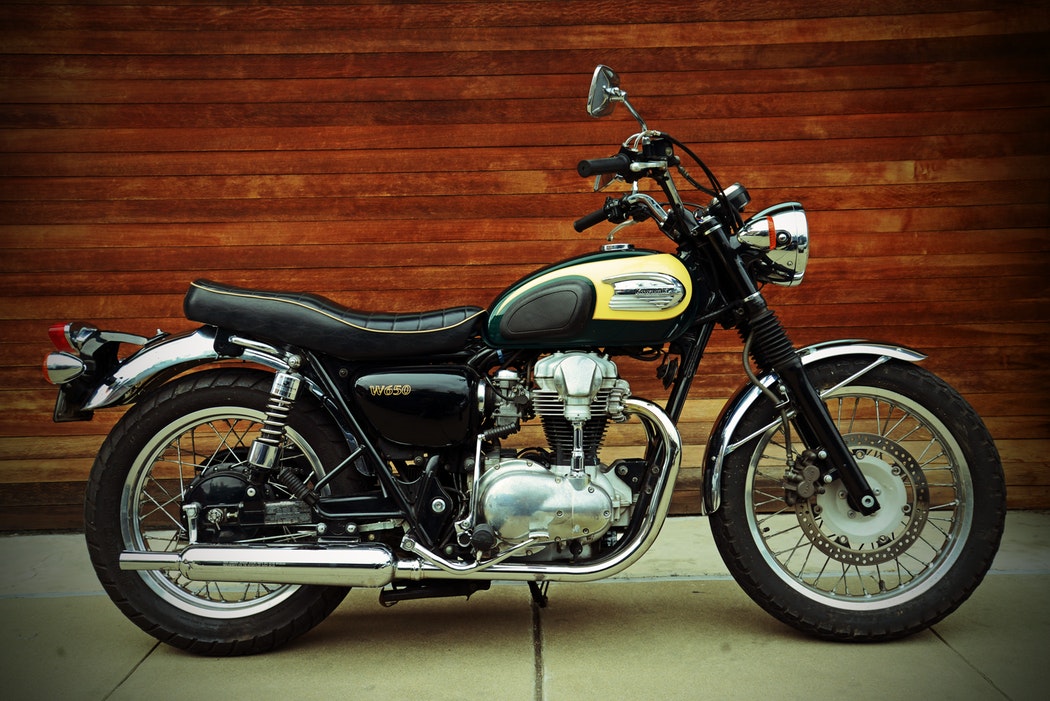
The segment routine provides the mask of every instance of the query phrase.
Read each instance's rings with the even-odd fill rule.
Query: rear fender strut
[[[102,378],[83,404],[82,410],[89,411],[129,403],[144,391],[190,368],[211,362],[234,359],[256,363],[280,371],[286,371],[288,367],[285,361],[262,344],[234,345],[236,352],[220,352],[217,348],[218,331],[215,327],[203,326],[194,331],[179,335],[167,337],[147,345],[124,361],[107,378]]]

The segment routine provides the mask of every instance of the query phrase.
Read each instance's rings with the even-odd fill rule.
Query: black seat
[[[198,279],[192,283],[184,301],[185,316],[190,320],[253,336],[287,343],[346,359],[368,359],[417,356],[454,352],[461,349],[469,338],[476,333],[485,313],[483,308],[466,306],[416,313],[372,313],[353,310],[318,295],[246,289]]]

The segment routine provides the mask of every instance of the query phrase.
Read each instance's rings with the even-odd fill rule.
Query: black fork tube
[[[776,373],[797,411],[795,422],[805,444],[814,448],[827,467],[823,474],[835,473],[841,479],[853,507],[865,515],[873,514],[879,507],[876,497],[845,443],[818,392],[809,380],[802,363],[784,329],[775,315],[759,297],[757,305],[753,299],[746,305],[752,311],[747,327],[752,336],[751,352],[756,362],[763,371]]]
[[[864,515],[870,515],[880,508],[871,487],[851,454],[819,394],[810,381],[787,333],[754,284],[732,247],[720,223],[712,216],[695,223],[691,234],[708,240],[728,280],[743,303],[744,318],[740,326],[744,332],[752,335],[751,354],[763,372],[776,373],[797,411],[795,422],[805,444],[817,451],[818,457],[824,460],[823,474],[835,474],[841,479],[853,507]]]

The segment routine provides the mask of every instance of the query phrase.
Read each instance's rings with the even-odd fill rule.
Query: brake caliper
[[[821,477],[820,470],[816,463],[818,456],[813,450],[805,450],[799,455],[794,464],[787,469],[784,476],[783,485],[785,492],[784,501],[790,506],[796,505],[800,500],[804,501],[825,491]]]

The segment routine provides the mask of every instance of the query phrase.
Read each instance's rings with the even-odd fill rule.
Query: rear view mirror
[[[617,102],[622,100],[619,89],[620,81],[619,76],[609,67],[602,65],[598,65],[594,72],[589,91],[587,111],[593,117],[603,117],[612,113]]]

